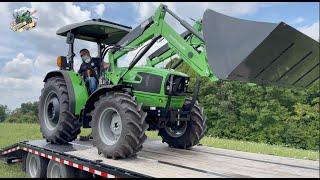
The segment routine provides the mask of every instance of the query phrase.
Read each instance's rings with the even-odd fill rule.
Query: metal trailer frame
[[[232,178],[236,177],[240,178],[257,177],[319,177],[319,162],[315,161],[289,158],[245,152],[202,146],[196,146],[190,150],[186,150],[170,148],[159,141],[148,139],[142,151],[135,157],[119,160],[108,159],[98,154],[96,148],[92,146],[91,141],[81,141],[77,140],[71,143],[64,145],[57,145],[46,142],[46,140],[32,140],[19,142],[0,150],[0,159],[9,164],[23,162],[22,170],[26,171],[26,159],[28,152],[46,159],[57,162],[76,169],[80,171],[74,171],[74,175],[89,173],[92,177],[103,178],[152,178],[159,177],[165,178],[169,177],[208,178]]]
[[[96,176],[100,176],[104,178],[149,178],[151,177],[139,173],[120,168],[107,165],[98,161],[89,161],[85,159],[78,156],[74,156],[63,152],[65,147],[61,145],[55,145],[55,148],[50,149],[42,147],[41,143],[37,146],[35,141],[22,141],[7,147],[0,151],[0,156],[3,161],[8,164],[23,162],[23,171],[26,171],[25,167],[27,154],[31,153],[35,155],[67,165],[82,171],[86,171]],[[42,142],[46,142],[43,139]],[[71,146],[75,148],[75,145]]]

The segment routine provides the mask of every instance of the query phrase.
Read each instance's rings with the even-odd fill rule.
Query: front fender
[[[59,76],[59,77],[63,77],[66,82],[68,92],[70,107],[69,105],[69,110],[72,114],[76,115],[80,115],[81,110],[84,106],[88,98],[88,94],[87,89],[84,82],[80,76],[75,72],[73,71],[59,70],[57,71],[52,71],[47,74],[44,79],[44,82],[46,82],[48,78]]]

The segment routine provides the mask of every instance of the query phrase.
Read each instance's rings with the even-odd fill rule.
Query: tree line
[[[0,105],[0,122],[17,123],[34,123],[38,122],[38,102],[36,101],[37,102],[32,102],[22,103],[20,107],[12,111],[10,111],[6,105]]]

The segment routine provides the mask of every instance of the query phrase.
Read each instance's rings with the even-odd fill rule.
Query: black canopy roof
[[[70,30],[75,36],[75,38],[88,41],[96,42],[100,42],[106,44],[115,44],[127,34],[131,31],[131,27],[104,20],[100,19],[91,19],[93,20],[88,20],[80,23],[76,23],[68,25],[65,26],[57,30],[56,34],[59,35],[63,36],[67,36],[67,34]]]

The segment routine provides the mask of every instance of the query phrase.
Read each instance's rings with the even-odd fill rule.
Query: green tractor
[[[64,144],[75,140],[80,132],[80,128],[92,128],[93,145],[106,157],[115,159],[133,156],[141,149],[146,138],[145,131],[150,130],[158,130],[161,137],[170,147],[188,149],[198,144],[206,130],[206,119],[203,109],[197,101],[200,84],[198,77],[192,92],[188,89],[189,75],[174,70],[183,62],[190,66],[199,76],[206,77],[213,81],[221,79],[226,79],[257,83],[268,83],[301,87],[307,87],[319,78],[319,43],[289,26],[284,23],[278,24],[243,20],[223,15],[211,10],[206,11],[203,18],[192,26],[177,16],[164,5],[160,5],[153,16],[149,18],[134,29],[123,25],[99,19],[90,20],[65,26],[58,30],[57,34],[66,37],[69,50],[67,57],[59,56],[57,62],[60,70],[49,72],[44,79],[45,84],[41,92],[39,107],[39,122],[43,136],[49,142],[57,144]],[[85,82],[73,67],[74,49],[74,39],[79,39],[97,43],[98,57],[102,63],[106,56],[110,64],[110,68],[99,72],[99,88],[89,96]],[[142,46],[147,43],[136,55],[128,67],[119,67],[118,63],[124,55]],[[147,57],[145,66],[137,67],[137,64],[154,44],[161,39],[165,39],[167,43]],[[187,30],[181,34],[177,33],[164,19],[167,13],[174,17]],[[179,60],[169,69],[155,67],[160,63],[174,55],[179,56]]]

